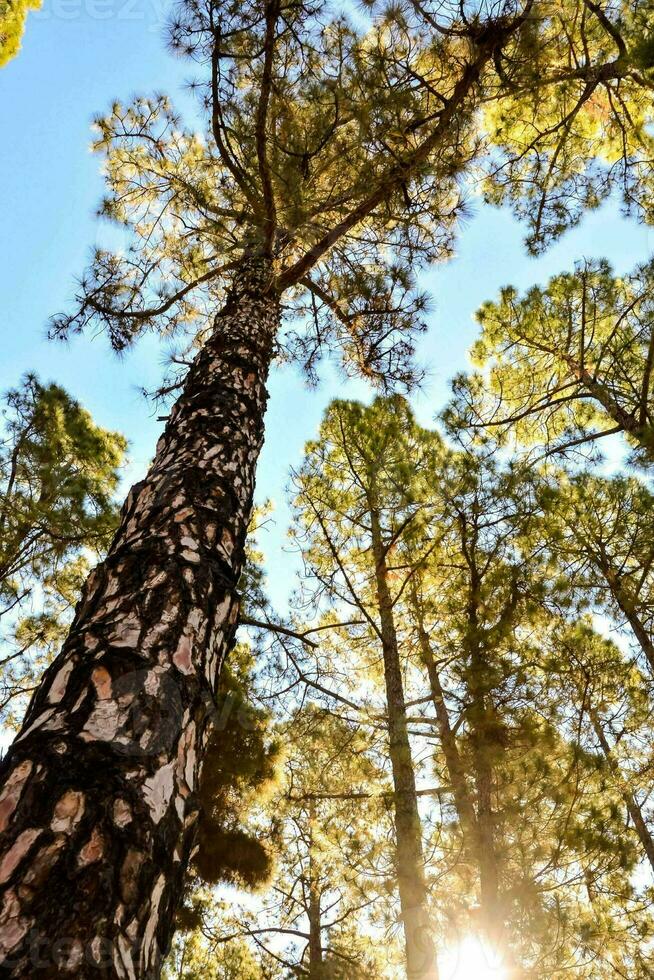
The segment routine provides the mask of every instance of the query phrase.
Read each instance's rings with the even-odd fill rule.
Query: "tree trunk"
[[[471,700],[468,716],[476,792],[477,838],[480,878],[480,902],[483,927],[493,947],[500,946],[504,929],[504,919],[500,894],[499,870],[495,838],[495,816],[493,808],[493,771],[496,748],[496,717],[487,689],[488,664],[480,642],[480,628],[478,616],[478,584],[475,567],[471,567],[471,585],[467,608],[468,624],[467,652],[469,657],[468,688]]]
[[[465,850],[469,856],[478,862],[477,846],[477,821],[472,798],[467,785],[465,766],[459,752],[456,736],[452,730],[449,715],[437,666],[435,662],[418,597],[414,586],[412,590],[411,599],[418,632],[421,659],[427,672],[431,696],[436,715],[437,728],[454,799],[455,806],[461,827]]]
[[[642,813],[640,806],[624,778],[606,737],[599,717],[595,709],[589,704],[589,714],[594,731],[611,771],[622,794],[626,807],[653,873],[654,871],[654,842]]]
[[[612,568],[603,561],[599,561],[598,565],[609,586],[610,592],[616,604],[625,617],[631,628],[654,675],[654,643],[649,633],[640,618],[633,604],[626,595],[618,576]]]
[[[414,769],[408,733],[403,682],[385,552],[378,512],[373,498],[370,502],[370,512],[377,598],[380,620],[384,663],[388,718],[389,752],[393,773],[398,886],[405,938],[408,980],[439,980],[434,946],[431,935],[427,890],[425,881],[421,823],[418,808]]]
[[[309,869],[309,899],[308,910],[309,932],[309,980],[322,980],[323,974],[322,918],[320,885],[317,876],[317,869],[314,851],[315,847],[314,840],[314,809],[313,804],[310,809]]]
[[[586,369],[572,358],[567,356],[566,360],[573,373],[584,386],[588,392],[604,409],[609,416],[626,434],[631,436],[644,450],[650,449],[643,439],[643,428],[639,422],[635,411],[631,412],[624,410],[610,393],[605,385],[600,382]]]
[[[310,879],[309,886],[309,909],[308,913],[309,925],[309,980],[323,980],[323,956],[321,918],[320,894],[315,882]]]
[[[0,973],[4,977],[156,978],[170,942],[175,912],[193,845],[197,810],[196,791],[222,664],[232,643],[238,616],[237,592],[267,401],[266,380],[279,319],[278,299],[268,291],[269,267],[259,256],[244,259],[211,336],[190,367],[182,395],[174,406],[147,476],[130,491],[108,557],[89,576],[67,640],[33,698],[22,729],[3,763],[0,801]]]

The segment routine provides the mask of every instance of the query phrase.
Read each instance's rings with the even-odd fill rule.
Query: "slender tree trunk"
[[[414,770],[407,724],[402,674],[385,551],[378,512],[374,498],[370,502],[370,512],[377,598],[381,628],[387,703],[389,742],[389,753],[393,772],[396,835],[398,888],[404,928],[408,977],[412,980],[438,980],[438,971],[430,924],[422,842],[422,830],[418,807]]]
[[[600,719],[595,709],[589,704],[589,714],[594,731],[606,759],[611,772],[622,794],[626,807],[651,868],[654,873],[654,840],[653,840],[639,804],[624,778],[607,739]]]
[[[496,720],[494,710],[489,698],[486,680],[488,666],[480,641],[480,627],[478,617],[478,587],[474,566],[471,570],[472,579],[467,611],[468,619],[468,654],[469,658],[468,687],[471,699],[471,706],[468,715],[476,791],[477,839],[479,861],[481,917],[486,934],[493,945],[499,945],[504,931],[504,920],[500,895],[499,866],[496,849],[496,839],[495,816],[493,808],[493,771],[496,742],[493,734]]]
[[[484,707],[479,704],[480,716],[472,725],[472,735],[477,803],[477,832],[480,878],[480,896],[481,914],[485,930],[493,943],[498,944],[501,940],[503,929],[503,917],[501,908],[498,865],[495,842],[495,817],[492,804],[493,778],[488,739],[483,731],[489,721],[484,715]]]
[[[182,394],[173,409],[147,476],[130,490],[109,555],[88,578],[68,639],[34,696],[21,731],[3,763],[0,812],[0,976],[9,977],[157,978],[171,938],[173,919],[193,845],[197,810],[196,792],[221,666],[233,640],[238,614],[237,592],[267,398],[265,385],[279,319],[278,300],[268,292],[269,267],[261,258],[251,257],[242,264],[213,333],[192,364]]]
[[[315,882],[312,878],[309,883],[309,909],[308,913],[309,925],[309,980],[323,980],[323,957],[321,915],[320,894]]]
[[[463,836],[464,849],[479,871],[481,915],[485,930],[493,944],[500,942],[503,929],[499,888],[499,874],[495,843],[495,830],[492,803],[492,762],[484,736],[484,723],[474,726],[472,736],[475,764],[475,780],[479,819],[468,787],[465,766],[460,754],[456,737],[452,730],[438,670],[417,598],[414,590],[413,601],[422,659],[427,669],[432,699],[436,713],[439,736]],[[475,694],[482,705],[481,717],[485,717],[484,699],[476,690]]]
[[[462,831],[465,852],[477,867],[479,874],[481,916],[485,931],[494,946],[500,942],[503,929],[499,892],[499,876],[495,845],[495,832],[492,805],[492,768],[482,733],[483,724],[474,727],[472,736],[475,764],[475,783],[477,794],[478,818],[467,784],[465,767],[460,755],[456,738],[452,730],[439,674],[421,615],[416,612],[422,660],[427,670],[433,702],[436,713],[439,735]]]
[[[310,817],[309,866],[309,904],[308,909],[309,931],[309,980],[323,980],[322,914],[321,909],[321,896],[314,850],[315,850],[313,825],[314,821],[313,811],[314,807],[312,803]]]
[[[427,672],[431,696],[436,715],[438,733],[451,785],[456,809],[464,840],[464,846],[469,856],[477,862],[477,821],[473,802],[467,783],[465,766],[460,754],[456,736],[452,730],[451,724],[438,669],[433,654],[429,637],[425,628],[424,619],[417,594],[413,587],[411,598],[417,628],[421,659]]]
[[[602,560],[598,565],[608,584],[613,599],[629,624],[653,673],[654,673],[654,643],[651,636],[639,616],[633,604],[625,593],[619,578],[613,569]]]

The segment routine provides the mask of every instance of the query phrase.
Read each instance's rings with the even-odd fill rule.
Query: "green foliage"
[[[218,715],[207,746],[200,789],[199,849],[194,860],[195,867],[201,879],[208,883],[231,883],[253,888],[269,882],[273,868],[273,857],[269,848],[258,838],[242,828],[253,805],[261,806],[274,787],[279,775],[281,746],[277,739],[271,738],[269,714],[255,706],[249,698],[252,682],[252,655],[248,648],[237,645],[221,675]]]
[[[653,12],[652,4],[567,2],[537,4],[515,43],[519,54],[502,62],[506,96],[490,103],[485,114],[485,127],[496,152],[491,158],[486,187],[487,199],[495,203],[509,201],[530,226],[528,246],[537,253],[615,191],[621,195],[626,208],[648,222],[652,222],[652,76],[649,51]]]
[[[419,374],[414,363],[415,334],[423,329],[428,302],[415,281],[420,265],[451,256],[458,217],[465,213],[464,186],[483,166],[492,200],[508,200],[531,224],[534,247],[553,239],[621,182],[625,198],[649,221],[651,192],[651,81],[642,37],[651,35],[649,5],[597,5],[589,0],[570,0],[555,6],[546,0],[462,8],[440,4],[372,3],[368,19],[335,14],[324,0],[295,3],[189,3],[178,4],[170,26],[171,48],[194,62],[199,72],[193,83],[204,119],[200,132],[185,126],[163,94],[118,104],[96,120],[96,150],[104,155],[107,191],[100,213],[129,229],[131,244],[125,255],[98,248],[82,284],[77,310],[52,322],[56,336],[98,322],[121,350],[146,329],[174,335],[188,348],[202,343],[244,257],[256,249],[270,261],[271,291],[282,297],[286,329],[279,346],[286,356],[298,358],[313,379],[322,354],[337,351],[347,373],[361,374],[379,386],[411,386]]]
[[[198,933],[183,933],[176,936],[172,953],[164,967],[162,980],[265,980],[267,975],[261,969],[254,954],[243,940],[236,940],[214,947],[208,947]]]
[[[56,385],[43,386],[32,376],[27,376],[20,389],[13,390],[6,395],[5,432],[0,454],[1,495],[0,500],[0,587],[5,602],[18,594],[25,576],[41,578],[55,569],[71,554],[82,548],[98,551],[107,547],[114,529],[117,513],[113,498],[119,479],[118,469],[127,445],[123,437],[96,426],[88,413]]]
[[[29,11],[40,8],[42,0],[0,0],[0,67],[6,65],[19,51],[27,17]]]
[[[568,475],[558,471],[543,483],[539,492],[544,512],[541,533],[566,576],[565,588],[575,587],[574,597],[578,608],[606,612],[615,622],[638,630],[639,624],[642,629],[633,639],[642,646],[641,655],[654,671],[654,656],[650,655],[647,639],[653,636],[654,617],[652,567],[654,555],[652,548],[653,497],[648,487],[636,479],[623,476],[604,478],[586,473]]]
[[[3,428],[0,445],[0,614],[11,624],[1,665],[3,694],[0,710],[8,713],[6,720],[15,725],[24,695],[30,692],[58,648],[91,563],[108,547],[119,516],[115,496],[127,443],[122,436],[97,426],[87,412],[56,384],[45,386],[29,374],[18,388],[8,392],[4,399]]]
[[[484,373],[455,379],[455,401],[445,414],[450,425],[459,430],[472,426],[512,443],[543,446],[546,451],[560,453],[582,446],[613,432],[623,432],[641,462],[650,463],[653,457],[652,426],[654,414],[651,385],[653,357],[652,263],[647,263],[625,277],[615,277],[606,261],[580,263],[575,271],[554,276],[544,288],[533,287],[521,298],[513,287],[504,288],[498,301],[485,303],[476,315],[483,330],[471,354]]]

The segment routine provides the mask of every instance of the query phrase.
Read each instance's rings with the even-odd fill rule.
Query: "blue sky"
[[[161,35],[167,0],[45,0],[45,9],[30,16],[22,52],[0,74],[0,351],[0,391],[14,385],[26,370],[36,370],[43,380],[57,380],[88,408],[100,424],[121,430],[131,442],[131,462],[124,482],[138,478],[149,462],[160,426],[154,409],[139,395],[139,388],[157,385],[165,355],[154,338],[147,338],[120,360],[111,353],[104,337],[87,336],[63,345],[46,340],[46,318],[66,307],[90,250],[103,230],[94,213],[102,192],[101,161],[89,152],[91,118],[117,98],[126,101],[131,95],[163,90],[185,104],[178,92],[190,69],[167,54]],[[654,251],[654,233],[620,217],[617,208],[606,205],[537,260],[527,256],[522,245],[522,230],[508,213],[473,202],[473,216],[461,228],[457,258],[424,274],[424,285],[433,293],[435,309],[419,353],[429,370],[427,384],[413,399],[420,420],[428,425],[447,397],[449,377],[466,365],[466,352],[476,333],[473,313],[483,300],[494,297],[500,286],[511,282],[522,289],[568,267],[582,257],[607,257],[618,271],[627,271]],[[304,442],[314,435],[324,409],[331,397],[369,397],[362,383],[346,383],[329,368],[317,392],[308,390],[293,366],[273,371],[266,441],[259,470],[258,497],[272,497],[276,504],[275,522],[262,542],[267,553],[271,598],[282,605],[293,585],[292,576],[296,563],[285,551],[287,514],[283,499],[290,466],[299,464]]]

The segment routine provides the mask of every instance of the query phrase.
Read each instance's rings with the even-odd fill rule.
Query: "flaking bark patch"
[[[33,829],[24,830],[18,837],[10,849],[5,852],[0,864],[0,884],[8,881],[35,841],[42,833],[41,829]]]
[[[83,815],[85,803],[84,795],[80,792],[69,790],[59,799],[55,806],[52,821],[50,825],[52,831],[68,834],[72,833],[81,819]]]
[[[27,759],[20,763],[16,767],[10,774],[0,795],[0,834],[6,830],[33,767],[31,760]]]
[[[85,867],[100,860],[103,855],[105,843],[101,831],[97,827],[93,829],[90,839],[84,844],[79,853],[78,860],[79,867]]]

